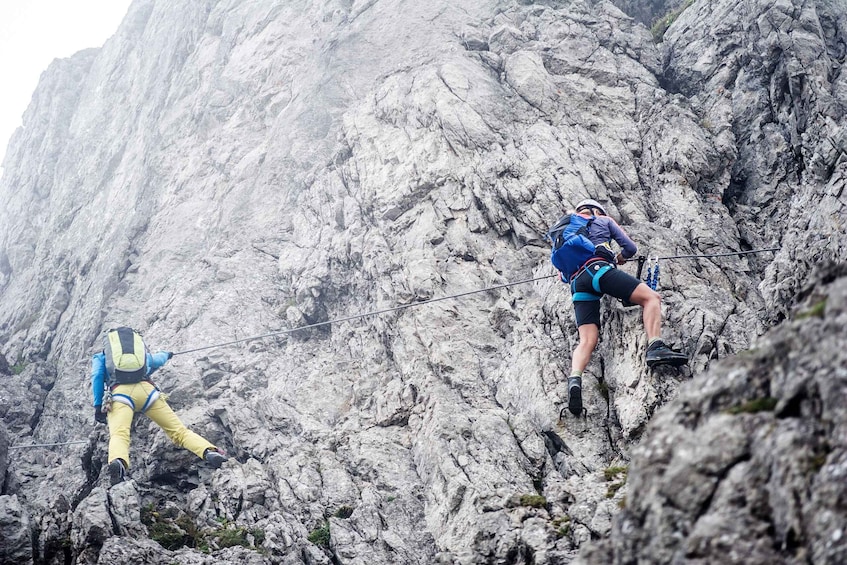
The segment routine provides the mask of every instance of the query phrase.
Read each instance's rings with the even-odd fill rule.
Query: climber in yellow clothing
[[[164,430],[168,436],[175,444],[192,452],[217,469],[228,459],[224,453],[204,438],[188,429],[169,406],[157,387],[150,379],[150,375],[165,364],[174,354],[163,350],[153,354],[148,352],[140,335],[131,328],[121,327],[108,331],[104,339],[104,350],[93,356],[91,377],[96,421],[108,424],[110,436],[108,457],[111,485],[123,481],[129,466],[130,429],[134,414],[140,412],[146,415]]]

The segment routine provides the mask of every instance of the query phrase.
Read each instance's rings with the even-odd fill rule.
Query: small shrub
[[[20,360],[10,368],[13,375],[20,375],[24,371],[27,366],[27,363],[21,360]]]
[[[263,544],[266,538],[265,531],[260,528],[254,528],[250,530],[250,534],[253,536],[255,545],[259,546]]]
[[[328,522],[325,522],[319,527],[311,532],[307,537],[308,541],[316,545],[326,548],[330,548],[330,526]]]
[[[571,518],[567,515],[566,515],[552,519],[552,523],[554,527],[557,538],[561,538],[565,537],[569,535],[571,531]]]
[[[239,546],[250,548],[251,546],[247,539],[247,528],[242,526],[228,525],[215,531],[210,534],[216,543],[217,547],[223,549],[223,548]]]
[[[203,535],[189,515],[183,514],[174,520],[175,525],[185,532],[189,539],[195,541]],[[194,543],[189,544],[194,547]]]
[[[537,508],[545,508],[547,504],[547,500],[544,496],[535,494],[525,494],[520,497],[520,505]]]
[[[625,481],[623,482],[619,482],[613,483],[609,485],[607,490],[606,497],[610,499],[614,497],[617,492],[621,488],[625,485]]]
[[[259,528],[249,529],[245,526],[240,526],[231,522],[225,518],[215,518],[221,526],[215,529],[199,529],[191,517],[172,508],[161,511],[157,511],[152,503],[141,508],[141,520],[147,527],[151,538],[165,548],[172,551],[185,547],[194,548],[206,553],[214,549],[221,549],[229,547],[240,546],[250,549],[255,549],[265,541],[265,532]],[[250,536],[254,539],[251,543]]]
[[[607,482],[615,480],[619,475],[624,474],[624,479],[628,471],[628,466],[612,466],[604,469],[604,477]]]
[[[151,540],[152,539],[168,550],[175,550],[187,545],[189,541],[189,537],[185,531],[174,522],[171,516],[165,515],[155,510],[153,504],[148,504],[141,509],[141,521],[148,529]]]
[[[351,507],[345,505],[340,507],[334,514],[334,517],[342,519],[349,519],[353,512],[353,510]]]
[[[606,498],[613,498],[617,492],[621,488],[626,484],[628,470],[628,466],[612,466],[604,469],[604,477],[607,482],[611,482],[607,489]]]

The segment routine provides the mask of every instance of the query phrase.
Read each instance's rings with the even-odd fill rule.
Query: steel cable
[[[327,325],[369,317],[425,305],[445,300],[458,298],[479,293],[487,292],[512,286],[534,282],[559,276],[554,274],[507,283],[494,286],[426,300],[379,310],[291,328],[256,336],[239,339],[228,342],[173,352],[174,356],[221,347],[228,346],[291,333],[302,330],[310,329]],[[661,260],[687,258],[706,258],[739,255],[769,251],[775,251],[780,248],[768,248],[755,250],[736,252],[701,255],[684,255],[657,257]]]

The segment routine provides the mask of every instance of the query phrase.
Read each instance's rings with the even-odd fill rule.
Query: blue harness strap
[[[113,394],[112,396],[113,402],[119,402],[128,406],[135,412],[135,404],[131,397],[127,395],[121,394]]]
[[[600,290],[599,283],[601,278],[605,273],[614,268],[610,265],[607,264],[602,267],[596,271],[596,273],[592,274],[592,286],[596,292],[601,293],[603,292]]]
[[[584,292],[577,292],[572,294],[572,301],[575,302],[600,301],[601,297],[592,293]]]
[[[578,302],[597,301],[601,299],[603,294],[599,285],[600,279],[610,270],[614,268],[612,265],[606,264],[598,269],[595,273],[591,273],[587,268],[583,268],[583,271],[579,273],[572,279],[570,284],[572,293],[572,302]],[[586,292],[577,292],[575,289],[575,284],[578,278],[587,271],[592,278],[592,287],[597,294]]]
[[[155,401],[159,398],[160,394],[159,390],[155,387],[154,390],[150,392],[144,405],[141,410],[142,413],[146,413],[146,412]]]
[[[154,402],[160,398],[160,391],[153,381],[145,381],[153,385],[154,389],[149,393],[145,402],[140,412],[145,413],[151,407]],[[134,412],[138,411],[134,401],[131,396],[118,393],[116,394],[112,393],[112,400],[126,405],[133,409]]]

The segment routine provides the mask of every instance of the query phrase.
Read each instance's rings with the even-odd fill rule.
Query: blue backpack
[[[587,236],[594,217],[586,218],[577,214],[571,214],[560,219],[547,233],[547,238],[552,242],[551,261],[555,268],[562,273],[564,281],[568,281],[578,269],[584,265],[588,260],[595,256],[595,246]]]

